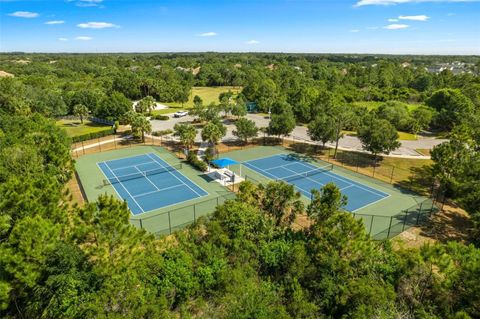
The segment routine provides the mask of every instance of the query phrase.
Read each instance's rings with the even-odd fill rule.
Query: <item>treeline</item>
[[[322,104],[329,94],[333,94],[339,103],[367,102],[372,101],[386,102],[392,100],[411,103],[425,103],[436,90],[449,88],[458,90],[476,105],[480,104],[478,71],[480,62],[474,57],[458,57],[463,61],[472,64],[465,69],[471,73],[456,75],[447,70],[437,74],[428,73],[424,67],[430,63],[456,61],[450,57],[355,56],[264,54],[224,54],[207,53],[203,54],[135,54],[69,55],[65,54],[35,55],[0,54],[0,69],[15,74],[15,79],[2,79],[2,99],[8,100],[9,107],[24,112],[28,108],[48,116],[72,114],[75,104],[83,104],[95,115],[101,117],[121,116],[126,100],[138,100],[149,95],[161,102],[187,102],[192,86],[239,86],[244,88],[242,93],[246,101],[256,102],[261,110],[265,112],[282,104],[287,104],[292,108],[298,122],[308,123],[312,120],[318,104]],[[114,115],[107,111],[113,104],[120,105]],[[15,99],[9,95],[16,93]]]
[[[0,121],[0,317],[5,318],[176,318],[181,317],[240,318],[476,318],[480,316],[479,275],[480,249],[455,243],[426,246],[419,250],[393,250],[389,242],[372,241],[365,232],[363,225],[349,214],[339,211],[346,200],[334,185],[328,185],[320,192],[315,192],[312,203],[306,208],[292,185],[275,182],[260,187],[249,183],[242,184],[237,199],[218,207],[213,215],[170,237],[157,239],[129,224],[130,213],[125,203],[105,196],[83,207],[69,205],[69,196],[64,187],[72,172],[68,138],[51,121],[37,115],[31,117],[2,114]],[[293,223],[297,214],[308,214],[313,222],[309,227],[298,229]]]

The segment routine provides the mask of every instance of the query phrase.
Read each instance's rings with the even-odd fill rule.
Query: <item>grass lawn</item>
[[[402,132],[398,131],[399,136],[399,140],[417,140],[417,137],[413,134],[405,132]],[[354,131],[350,131],[344,130],[342,131],[345,135],[352,136],[357,136],[357,133]]]
[[[81,124],[80,120],[60,120],[56,122],[56,125],[64,129],[69,137],[74,137],[79,136],[87,134],[94,133],[111,129],[111,127],[103,124],[96,123],[86,120],[82,121],[85,123]]]
[[[370,101],[357,101],[359,102],[354,102],[352,103],[353,105],[358,107],[363,106],[367,108],[369,110],[373,110],[377,109],[380,105],[385,103],[386,102]],[[418,104],[402,103],[407,106],[407,107],[410,112],[418,108],[421,104]]]
[[[235,94],[237,94],[241,91],[241,87],[222,86],[220,87],[193,87],[189,97],[189,101],[183,104],[179,103],[163,103],[168,106],[181,109],[182,108],[184,109],[193,107],[193,100],[195,95],[198,95],[203,100],[203,104],[207,105],[213,102],[219,103],[219,97],[220,93],[231,91]],[[155,115],[156,114],[163,114],[161,113],[156,113],[159,111],[155,111]]]

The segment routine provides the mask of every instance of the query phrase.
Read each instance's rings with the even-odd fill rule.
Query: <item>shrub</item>
[[[157,131],[152,132],[152,135],[155,136],[163,136],[168,135],[173,133],[173,130],[169,129],[165,130]]]
[[[208,167],[206,163],[203,161],[198,159],[198,158],[194,152],[189,152],[187,157],[187,161],[190,165],[203,172],[207,171]]]
[[[160,120],[164,121],[169,120],[169,116],[165,115],[157,114],[159,115],[154,115],[150,118],[156,120]]]

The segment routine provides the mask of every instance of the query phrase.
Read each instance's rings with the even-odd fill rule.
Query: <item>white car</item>
[[[179,111],[173,114],[175,115],[172,115],[176,118],[178,118],[183,117],[188,115],[188,112],[186,111]]]

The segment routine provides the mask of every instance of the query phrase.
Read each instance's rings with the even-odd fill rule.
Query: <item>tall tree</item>
[[[221,122],[217,120],[218,121],[212,121],[206,124],[203,128],[201,132],[201,136],[203,141],[206,141],[213,145],[215,151],[216,153],[216,146],[223,136],[225,136],[226,132],[226,128]]]
[[[236,130],[233,131],[232,134],[243,140],[246,145],[248,143],[248,139],[251,138],[256,137],[258,134],[258,130],[259,130],[256,126],[255,122],[251,120],[244,118],[238,119],[235,123]]]
[[[145,97],[139,101],[137,103],[135,107],[136,112],[141,113],[151,113],[155,106],[155,102],[154,98],[150,96],[147,96]]]
[[[358,137],[363,145],[364,149],[372,153],[376,159],[378,154],[384,153],[388,154],[401,146],[400,142],[398,140],[399,136],[394,126],[386,120],[381,119],[377,119],[372,116],[364,122],[358,131]]]
[[[174,127],[174,135],[179,137],[181,142],[185,147],[188,151],[191,148],[195,141],[195,136],[196,138],[197,131],[193,125],[182,123],[176,123]]]
[[[81,104],[76,104],[73,109],[73,112],[75,116],[80,117],[81,123],[82,125],[83,123],[84,117],[87,117],[89,113],[89,111],[87,107],[85,105]]]
[[[290,134],[293,130],[295,128],[296,124],[293,112],[289,111],[286,111],[279,114],[273,114],[269,123],[268,130],[269,134],[281,136],[281,135],[286,136]]]
[[[334,126],[331,125],[331,119],[328,115],[324,114],[319,114],[313,121],[309,123],[307,132],[310,137],[313,141],[321,141],[324,148],[325,144],[330,141],[335,141],[336,133]]]
[[[330,110],[331,124],[334,130],[334,137],[335,145],[334,158],[336,158],[337,153],[338,149],[339,141],[343,136],[342,130],[343,130],[354,121],[355,116],[350,106],[346,104],[342,103],[334,107]]]

